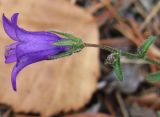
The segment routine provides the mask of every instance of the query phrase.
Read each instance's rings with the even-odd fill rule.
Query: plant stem
[[[121,51],[117,49],[113,48],[109,46],[103,45],[99,45],[95,44],[85,43],[85,47],[94,47],[98,48],[109,51],[109,52],[114,53],[121,53],[121,56],[124,56],[130,59],[136,59],[137,57],[137,55],[135,54],[130,53]]]
[[[160,61],[158,61],[151,59],[147,57],[145,57],[144,60],[151,64],[155,64],[160,66]]]
[[[128,53],[130,52],[125,52],[121,51],[121,55],[126,57],[130,59],[139,59],[137,55],[136,54]]]
[[[120,51],[116,49],[109,46],[103,45],[92,44],[88,43],[84,43],[85,45],[85,47],[94,47],[99,48],[105,50],[106,50],[113,53],[118,52]]]
[[[121,51],[119,50],[106,45],[100,45],[87,43],[83,43],[85,44],[85,47],[94,47],[109,51],[109,52],[114,53],[120,53],[122,57],[123,56],[124,56],[130,59],[141,59],[146,61],[151,64],[153,64],[160,65],[160,61],[158,61],[151,59],[147,57],[143,58],[141,58],[138,56],[136,55],[138,54],[135,54],[127,52]]]

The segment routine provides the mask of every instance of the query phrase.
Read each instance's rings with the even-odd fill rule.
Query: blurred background
[[[122,64],[125,80],[121,82],[117,81],[113,72],[113,68],[109,65],[105,66],[104,61],[110,53],[105,51],[99,50],[95,48],[86,48],[79,53],[77,53],[71,56],[52,61],[43,61],[26,67],[17,77],[17,93],[12,90],[10,79],[12,69],[15,63],[9,64],[4,64],[4,56],[5,46],[14,42],[5,34],[2,23],[0,23],[0,89],[0,117],[84,117],[160,117],[160,88],[160,82],[148,82],[145,77],[150,73],[155,72],[160,70],[160,67],[142,62],[137,60],[131,61],[125,58],[122,58]],[[84,42],[106,45],[125,51],[134,53],[139,45],[150,35],[154,35],[158,38],[155,44],[149,49],[148,54],[150,58],[160,60],[160,40],[160,0],[22,0],[0,0],[0,13],[2,17],[3,12],[9,19],[15,13],[20,13],[18,21],[18,25],[28,31],[48,31],[53,30],[71,33],[76,36],[82,38]]]

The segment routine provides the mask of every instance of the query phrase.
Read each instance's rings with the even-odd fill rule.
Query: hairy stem
[[[160,61],[158,61],[151,59],[147,57],[142,58],[140,57],[136,54],[131,53],[122,51],[119,50],[106,45],[100,45],[87,43],[83,43],[85,44],[85,47],[94,47],[109,51],[109,52],[114,53],[120,53],[122,57],[123,56],[124,56],[130,59],[140,59],[144,60],[149,63],[152,64],[160,65]]]
[[[85,45],[85,47],[94,47],[98,48],[109,51],[110,52],[115,53],[113,52],[118,52],[120,51],[116,49],[109,46],[103,45],[92,44],[88,43],[84,43]]]
[[[98,48],[109,51],[109,52],[114,53],[121,53],[121,56],[124,56],[130,59],[136,59],[137,57],[137,55],[135,54],[130,53],[121,51],[117,49],[113,48],[109,46],[103,45],[99,45],[95,44],[85,43],[85,47],[94,47]]]
[[[151,64],[153,64],[160,65],[160,61],[158,61],[151,59],[147,57],[145,57],[144,60]]]
[[[126,57],[130,59],[139,59],[137,55],[132,53],[126,52],[121,51],[121,55]]]

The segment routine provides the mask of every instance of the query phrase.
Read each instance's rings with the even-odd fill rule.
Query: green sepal
[[[54,43],[53,44],[53,45],[58,46],[71,46],[75,43],[77,42],[73,42],[78,40],[67,39],[63,39],[58,41]]]
[[[78,38],[76,37],[71,34],[63,32],[54,31],[50,31],[51,33],[55,33],[65,37],[64,39],[73,39]]]
[[[49,55],[48,60],[52,60],[64,57],[72,55],[74,53],[70,50],[65,52],[52,56],[50,56]]]
[[[149,38],[145,40],[142,45],[140,45],[137,52],[137,56],[140,58],[144,58],[150,46],[155,42],[156,38],[155,36],[149,36],[151,37],[147,37]]]
[[[147,76],[147,80],[150,81],[160,81],[160,72],[154,72],[156,73],[152,73]]]
[[[115,53],[115,60],[113,64],[113,66],[114,72],[118,80],[123,81],[124,78],[121,65],[120,60],[120,53]]]
[[[52,31],[50,32],[58,34],[64,37],[58,41],[53,43],[52,45],[55,46],[67,46],[71,49],[67,50],[69,51],[69,55],[70,55],[77,52],[81,51],[85,46],[84,42],[79,38],[76,37],[71,34],[62,32]],[[62,54],[62,55],[59,56],[66,56]]]

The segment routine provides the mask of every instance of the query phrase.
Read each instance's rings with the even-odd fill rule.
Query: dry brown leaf
[[[151,107],[154,103],[158,103],[159,104],[158,102],[160,102],[158,94],[154,93],[147,93],[147,94],[139,96],[133,96],[129,97],[127,101],[131,103],[134,103],[135,102],[143,106],[147,106]]]
[[[110,116],[106,114],[98,113],[91,113],[93,114],[89,113],[79,113],[81,114],[76,114],[65,116],[66,117],[113,117],[115,116]]]
[[[0,26],[0,33],[1,37],[0,46],[0,86],[0,103],[10,104],[16,112],[39,112],[43,116],[48,116],[56,113],[62,111],[66,112],[72,110],[76,110],[78,109],[88,102],[96,88],[96,84],[97,78],[99,74],[98,53],[97,49],[90,48],[86,48],[81,52],[65,58],[52,61],[45,61],[41,62],[31,65],[26,68],[20,73],[18,77],[17,82],[18,91],[14,92],[11,88],[10,76],[12,68],[14,64],[10,64],[8,65],[4,64],[4,46],[12,42],[9,38],[4,32],[1,23]],[[57,30],[62,31],[69,32],[79,37],[83,38],[85,42],[98,43],[98,31],[96,25],[93,21],[92,17],[80,8],[64,0],[12,0],[0,0],[0,14],[5,13],[7,17],[11,17],[12,13],[18,12],[20,13],[19,20],[19,25],[24,28],[32,31],[39,30]]]

